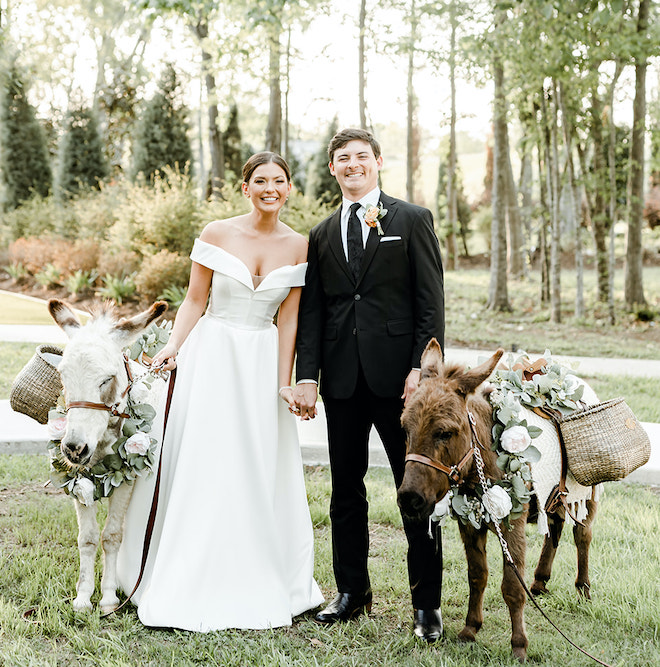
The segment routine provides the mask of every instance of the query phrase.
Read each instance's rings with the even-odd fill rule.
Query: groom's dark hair
[[[339,149],[343,147],[351,141],[356,140],[363,141],[369,144],[372,148],[375,157],[377,160],[381,153],[380,145],[371,132],[358,128],[346,128],[336,133],[329,143],[328,148],[328,156],[331,163],[334,157],[334,153]]]

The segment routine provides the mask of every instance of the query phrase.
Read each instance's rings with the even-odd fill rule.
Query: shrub
[[[115,247],[125,247],[128,241],[132,249],[143,256],[164,249],[187,256],[191,251],[194,240],[198,235],[200,230],[199,204],[197,195],[188,175],[179,173],[170,169],[165,169],[166,177],[156,176],[152,187],[137,185],[130,188],[117,213],[117,221],[109,234],[109,242]]]
[[[6,212],[3,217],[3,221],[9,232],[10,241],[14,241],[20,238],[36,237],[51,234],[63,226],[62,219],[65,214],[64,208],[52,197],[43,197],[36,195],[13,210]]]
[[[66,278],[65,285],[69,293],[74,299],[83,294],[90,293],[98,275],[95,270],[89,271],[78,269]]]
[[[15,262],[11,264],[4,267],[5,271],[9,274],[15,284],[21,284],[25,282],[29,275],[29,273],[22,263],[18,262]]]
[[[40,271],[43,267],[52,262],[53,252],[53,245],[52,241],[46,238],[41,238],[32,237],[28,238],[20,238],[13,242],[9,247],[9,254],[11,263],[21,263],[25,268],[29,274],[34,275]]]
[[[320,201],[304,195],[297,191],[292,190],[287,203],[280,214],[280,218],[292,228],[305,236],[308,236],[309,230],[324,219],[336,208],[329,204],[325,204]]]
[[[136,288],[133,275],[118,277],[119,276],[106,275],[103,279],[104,286],[98,290],[97,295],[105,299],[109,299],[115,301],[119,306],[125,300],[131,297],[135,294]]]
[[[166,300],[172,309],[178,309],[183,302],[187,293],[187,288],[176,286],[172,286],[165,289],[162,294],[158,296],[158,300]]]
[[[98,191],[94,190],[80,193],[70,200],[69,205],[72,216],[76,220],[77,228],[77,237],[82,239],[91,238],[98,240],[103,240],[107,239],[109,231],[117,220],[117,210],[122,202],[129,196],[127,184],[123,178],[107,184],[101,183]]]
[[[110,247],[104,247],[101,251],[98,261],[97,270],[99,275],[110,275],[120,277],[125,277],[137,271],[140,264],[140,258],[138,254],[130,250],[121,248],[117,249]]]
[[[136,277],[136,286],[142,300],[151,302],[157,300],[169,288],[185,288],[188,284],[191,263],[188,258],[166,250],[162,250],[155,255],[145,258]]]
[[[43,269],[35,274],[35,281],[45,289],[53,287],[58,287],[62,285],[62,271],[57,267],[51,263],[45,265]]]
[[[56,243],[53,249],[53,257],[52,261],[66,276],[78,270],[89,273],[97,268],[100,254],[100,246],[97,240],[90,239],[80,239],[73,242],[60,242]]]

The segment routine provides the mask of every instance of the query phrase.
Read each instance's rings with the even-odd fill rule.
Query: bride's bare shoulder
[[[241,223],[245,216],[241,215],[230,218],[211,221],[205,226],[200,235],[201,240],[212,244],[222,246],[233,237],[241,233]]]
[[[284,234],[287,243],[291,247],[296,258],[296,263],[300,263],[305,262],[307,257],[308,243],[307,238],[301,234],[287,226]]]

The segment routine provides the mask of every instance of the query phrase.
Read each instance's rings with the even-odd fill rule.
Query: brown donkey
[[[408,460],[404,477],[398,491],[398,503],[405,514],[419,519],[429,517],[436,503],[450,491],[450,474],[458,481],[459,492],[471,495],[479,483],[478,471],[471,453],[473,439],[468,414],[474,415],[474,427],[487,479],[498,480],[504,475],[496,464],[497,454],[491,449],[493,420],[488,388],[477,389],[491,375],[503,353],[501,348],[488,361],[469,371],[458,365],[444,365],[441,348],[433,338],[422,356],[422,379],[418,389],[403,412],[402,423],[408,438]],[[486,551],[487,532],[492,523],[476,528],[471,524],[459,521],[459,529],[467,560],[470,595],[465,626],[458,635],[462,641],[474,641],[483,621],[483,600],[488,574]],[[528,643],[524,621],[525,591],[512,569],[504,566],[501,591],[510,613],[512,629],[511,641],[513,653],[521,662],[525,660]],[[549,515],[550,534],[546,538],[532,589],[535,594],[545,592],[563,522],[563,510],[561,515]],[[527,515],[526,509],[522,516],[512,521],[510,531],[503,527],[503,533],[510,553],[520,575],[524,577],[526,543],[525,530]],[[596,504],[590,501],[588,518],[576,534],[579,556],[578,588],[588,596],[588,550],[591,539],[591,526]]]

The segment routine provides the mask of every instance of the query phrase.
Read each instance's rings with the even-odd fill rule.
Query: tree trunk
[[[456,165],[457,161],[456,150],[456,84],[455,80],[456,58],[456,41],[457,21],[455,1],[450,4],[450,18],[451,28],[449,62],[451,106],[449,158],[447,176],[447,225],[448,229],[447,242],[447,269],[459,269],[458,249],[457,245],[458,213],[456,181]]]
[[[266,135],[266,149],[276,153],[281,153],[282,137],[282,105],[281,84],[280,80],[281,74],[280,67],[281,55],[280,36],[279,27],[272,25],[269,43],[269,77],[270,99],[269,114]]]
[[[647,36],[648,28],[649,0],[640,0],[637,28],[637,35],[639,40],[635,68],[635,95],[633,109],[634,114],[630,155],[630,168],[628,188],[628,228],[626,254],[624,295],[626,306],[631,309],[636,305],[646,305],[642,279],[642,242],[641,233],[643,220],[644,186],[644,145],[646,102],[646,88],[645,84],[647,64],[647,58],[641,41]]]
[[[359,65],[358,78],[359,107],[360,127],[367,130],[365,87],[366,89],[365,68],[365,40],[366,18],[366,0],[361,0],[359,16],[359,44],[358,67]]]
[[[540,292],[540,300],[542,304],[547,304],[550,300],[550,266],[547,239],[547,230],[549,218],[548,195],[549,188],[548,163],[547,152],[545,138],[545,132],[542,131],[543,136],[539,136],[537,146],[539,181],[540,210],[539,253],[540,271],[541,275]]]
[[[487,309],[499,311],[512,311],[508,299],[507,274],[506,204],[506,102],[504,86],[504,71],[502,62],[496,50],[493,66],[494,95],[493,106],[494,150],[492,204],[491,255],[490,283]],[[504,13],[500,10],[496,10],[495,23],[497,32],[504,19]]]
[[[413,79],[414,71],[414,62],[417,22],[415,0],[412,0],[410,12],[410,37],[408,51],[407,94],[407,144],[406,195],[408,201],[413,202],[414,198],[415,152],[415,105]]]
[[[508,266],[509,274],[515,278],[521,278],[523,274],[523,242],[522,225],[518,201],[518,195],[511,164],[510,145],[508,133],[508,128],[506,128],[506,147],[505,151],[506,167],[506,196],[508,231]]]
[[[201,46],[202,64],[202,71],[204,76],[207,100],[207,108],[209,139],[209,149],[211,160],[211,170],[207,180],[208,186],[206,197],[221,198],[221,191],[224,180],[224,152],[221,131],[219,125],[219,116],[216,97],[216,84],[212,69],[212,57],[204,47],[204,41],[208,36],[208,23],[203,15],[196,24],[191,27]]]
[[[284,103],[283,139],[283,148],[285,160],[290,161],[290,143],[289,134],[290,130],[289,125],[289,102],[290,80],[291,32],[291,27],[289,26],[287,33],[287,42],[285,63],[285,80]]]

